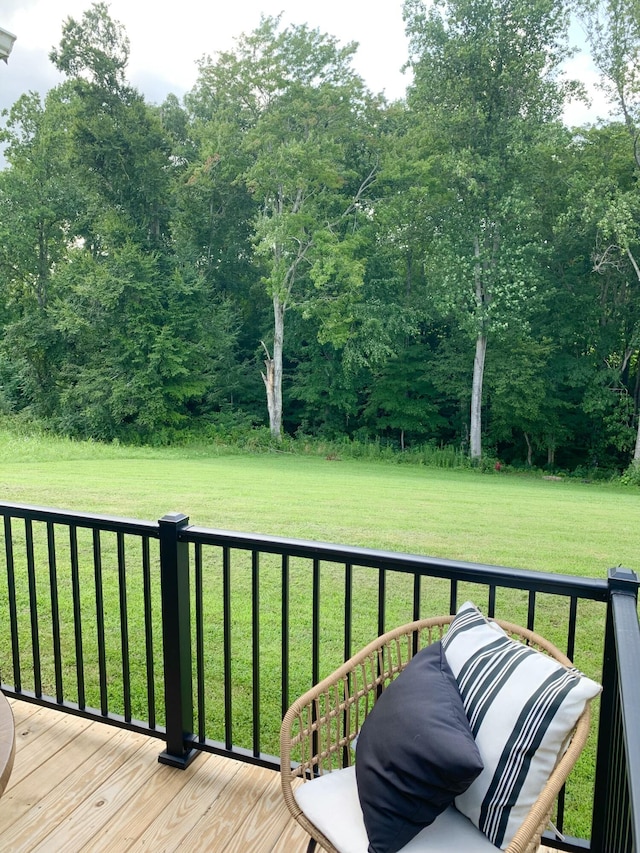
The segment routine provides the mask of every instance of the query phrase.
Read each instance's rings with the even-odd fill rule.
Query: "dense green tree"
[[[27,409],[40,418],[51,416],[58,404],[55,377],[62,354],[59,341],[48,315],[48,306],[55,293],[51,273],[57,265],[63,264],[74,236],[73,224],[86,199],[81,186],[70,167],[71,154],[66,133],[69,121],[69,102],[67,89],[60,87],[49,92],[44,102],[34,92],[21,96],[9,112],[2,138],[6,143],[5,156],[10,166],[0,172],[0,275],[2,282],[3,335],[0,356],[5,404],[8,408]]]
[[[612,0],[581,0],[594,58],[618,120],[570,131],[558,119],[567,88],[559,79],[567,22],[565,5],[553,0],[437,0],[432,4],[408,0],[404,5],[414,79],[406,101],[388,104],[371,96],[351,67],[355,49],[305,26],[282,27],[278,18],[264,18],[229,51],[201,61],[198,82],[182,103],[171,94],[161,106],[150,106],[126,79],[129,40],[104,3],[95,3],[77,20],[68,18],[52,60],[68,79],[42,99],[28,92],[10,109],[2,135],[8,167],[0,172],[0,409],[32,413],[71,435],[162,442],[193,428],[204,430],[262,422],[266,387],[271,433],[386,440],[402,448],[422,441],[455,444],[477,458],[485,445],[515,464],[623,466],[640,451],[640,151],[639,28],[636,4]]]
[[[615,348],[609,358],[619,372],[617,406],[623,421],[636,420],[633,462],[640,465],[640,319],[637,312],[640,286],[640,193],[638,189],[638,178],[640,174],[640,77],[638,72],[640,57],[640,9],[637,4],[612,0],[581,0],[579,7],[582,11],[594,62],[601,75],[601,85],[608,97],[613,113],[622,117],[627,134],[627,165],[617,174],[610,169],[599,175],[592,191],[586,199],[587,212],[596,223],[597,232],[593,258],[594,270],[605,276],[609,284],[617,293],[625,316]],[[626,446],[624,427],[617,442],[621,450]],[[635,378],[632,389],[624,379],[630,374]],[[617,142],[614,126],[609,142]],[[611,155],[615,149],[611,144],[609,151]]]
[[[408,438],[414,442],[429,440],[437,441],[446,422],[441,412],[441,398],[434,384],[430,362],[430,347],[425,343],[415,343],[398,352],[398,357],[390,359],[381,371],[375,375],[364,412],[365,419],[374,425],[376,433],[390,436],[396,440],[400,448],[404,451]]]
[[[0,258],[11,313],[5,326],[2,371],[8,404],[44,416],[68,433],[89,437],[152,441],[189,425],[192,416],[206,417],[229,401],[234,374],[236,330],[232,312],[222,297],[212,293],[184,250],[175,244],[170,230],[173,176],[179,165],[171,158],[170,137],[162,125],[160,112],[150,109],[124,78],[129,45],[122,29],[110,19],[105,4],[94,4],[79,21],[67,20],[59,49],[51,52],[56,65],[71,78],[51,92],[43,106],[35,95],[25,96],[12,109],[5,135],[10,169],[0,174],[0,191],[6,204],[1,226],[5,246]],[[180,129],[174,114],[173,131]]]
[[[122,238],[144,241],[152,248],[162,247],[168,233],[171,164],[169,139],[156,112],[149,108],[140,94],[127,83],[125,75],[129,52],[128,38],[121,25],[111,19],[106,3],[94,3],[83,15],[81,22],[69,17],[65,23],[59,48],[51,51],[50,57],[56,67],[68,76],[68,87],[72,95],[73,119],[69,128],[72,140],[73,164],[94,194],[95,208],[89,210],[82,234],[92,245],[94,251],[100,251],[100,230],[92,227],[99,219],[106,203],[120,217]]]
[[[263,374],[272,436],[280,438],[282,424],[282,380],[285,313],[300,304],[307,313],[322,305],[322,326],[326,337],[340,336],[348,319],[349,293],[361,283],[363,269],[353,231],[366,200],[365,193],[375,174],[375,164],[363,153],[366,143],[364,119],[367,111],[367,97],[361,81],[349,65],[356,46],[339,47],[336,40],[302,25],[280,29],[279,18],[263,18],[256,30],[237,39],[235,51],[220,54],[215,62],[204,62],[191,101],[202,112],[209,110],[215,133],[227,132],[231,124],[240,154],[235,180],[243,185],[256,203],[252,223],[253,259],[262,269],[262,280],[273,307],[273,338],[270,347],[263,341],[265,370]]]
[[[21,314],[29,307],[45,308],[49,295],[51,270],[66,254],[68,242],[74,235],[69,233],[69,223],[74,220],[84,199],[70,168],[70,150],[67,143],[68,107],[64,89],[56,89],[49,93],[44,104],[35,92],[22,95],[11,109],[1,138],[7,143],[5,155],[10,167],[0,172],[0,193],[2,212],[0,220],[0,269],[6,293]]]
[[[228,369],[228,348],[233,340],[224,311],[209,312],[206,296],[194,281],[191,285],[175,273],[168,287],[163,281],[164,271],[158,258],[131,241],[109,251],[108,256],[96,257],[81,249],[73,251],[69,262],[56,273],[58,297],[48,312],[64,347],[65,359],[58,372],[61,407],[54,420],[65,432],[85,437],[154,442],[188,426],[192,406],[200,406],[220,378],[218,373]]]
[[[453,0],[436,2],[428,8],[419,0],[407,0],[404,7],[410,41],[410,64],[416,77],[408,100],[422,126],[423,156],[439,188],[431,215],[429,243],[423,249],[434,296],[464,332],[475,340],[470,427],[470,454],[475,459],[481,455],[482,388],[488,337],[513,324],[524,324],[539,287],[540,233],[536,209],[526,182],[530,159],[550,122],[557,121],[563,101],[563,88],[556,77],[566,53],[567,7],[556,0]]]

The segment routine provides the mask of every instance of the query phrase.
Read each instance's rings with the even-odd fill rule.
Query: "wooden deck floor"
[[[0,852],[5,853],[81,853],[120,853],[124,851],[238,853],[304,853],[309,837],[289,816],[281,797],[278,773],[207,754],[199,755],[185,772],[158,763],[161,741],[23,702],[11,701],[16,727],[16,755],[10,781],[0,801]]]
[[[278,773],[203,753],[184,772],[157,763],[163,742],[20,701],[12,701],[16,730],[16,753],[13,771],[7,788],[0,801],[0,849],[5,853],[33,851],[52,853],[143,851],[190,853],[194,851],[253,853],[293,853],[305,850],[308,837],[289,816],[281,798]]]

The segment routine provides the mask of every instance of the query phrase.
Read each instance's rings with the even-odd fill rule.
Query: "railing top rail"
[[[38,506],[5,502],[0,501],[0,516],[16,518],[21,518],[100,530],[146,536],[158,538],[158,526],[157,522],[114,516],[81,512]]]
[[[501,586],[606,601],[608,597],[608,584],[606,580],[461,561],[315,541],[193,526],[185,526],[179,529],[179,538],[184,542],[201,543],[313,559],[434,576],[449,579]],[[158,538],[158,522],[0,501],[0,516],[26,519]]]
[[[435,576],[443,578],[529,590],[539,592],[580,597],[605,602],[608,598],[608,584],[606,580],[452,560],[329,543],[199,527],[189,526],[181,529],[179,535],[180,541],[208,544],[319,560]]]

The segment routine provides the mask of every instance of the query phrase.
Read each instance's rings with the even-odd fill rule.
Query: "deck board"
[[[209,754],[199,754],[184,772],[158,762],[162,741],[28,703],[11,700],[16,726],[16,755],[12,774],[0,804],[0,849],[5,853],[172,853],[299,853],[305,852],[309,837],[289,815],[281,796],[279,775],[273,771]]]
[[[3,853],[119,853],[123,851],[205,851],[266,853],[305,850],[308,837],[290,817],[280,794],[279,776],[272,771],[208,754],[199,755],[184,772],[159,763],[157,758],[162,749],[162,741],[28,703],[11,700],[16,726],[16,756],[12,774],[0,804],[0,845]]]

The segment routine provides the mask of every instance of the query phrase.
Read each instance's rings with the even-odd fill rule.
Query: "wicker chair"
[[[330,853],[342,853],[307,816],[296,800],[295,791],[302,784],[325,774],[351,766],[354,758],[353,742],[379,694],[403,669],[419,649],[442,638],[453,617],[447,616],[421,620],[399,627],[377,638],[330,675],[294,702],[284,717],[281,730],[281,785],[286,805],[293,816],[311,837],[308,853],[318,845]],[[507,848],[507,853],[532,853],[538,849],[542,834],[548,826],[558,794],[585,744],[589,732],[590,712],[588,703],[576,725],[568,747],[561,757],[534,805]],[[562,652],[542,637],[527,629],[501,620],[494,620],[512,637],[540,650],[567,666],[572,664]],[[366,853],[366,844],[361,853]]]

